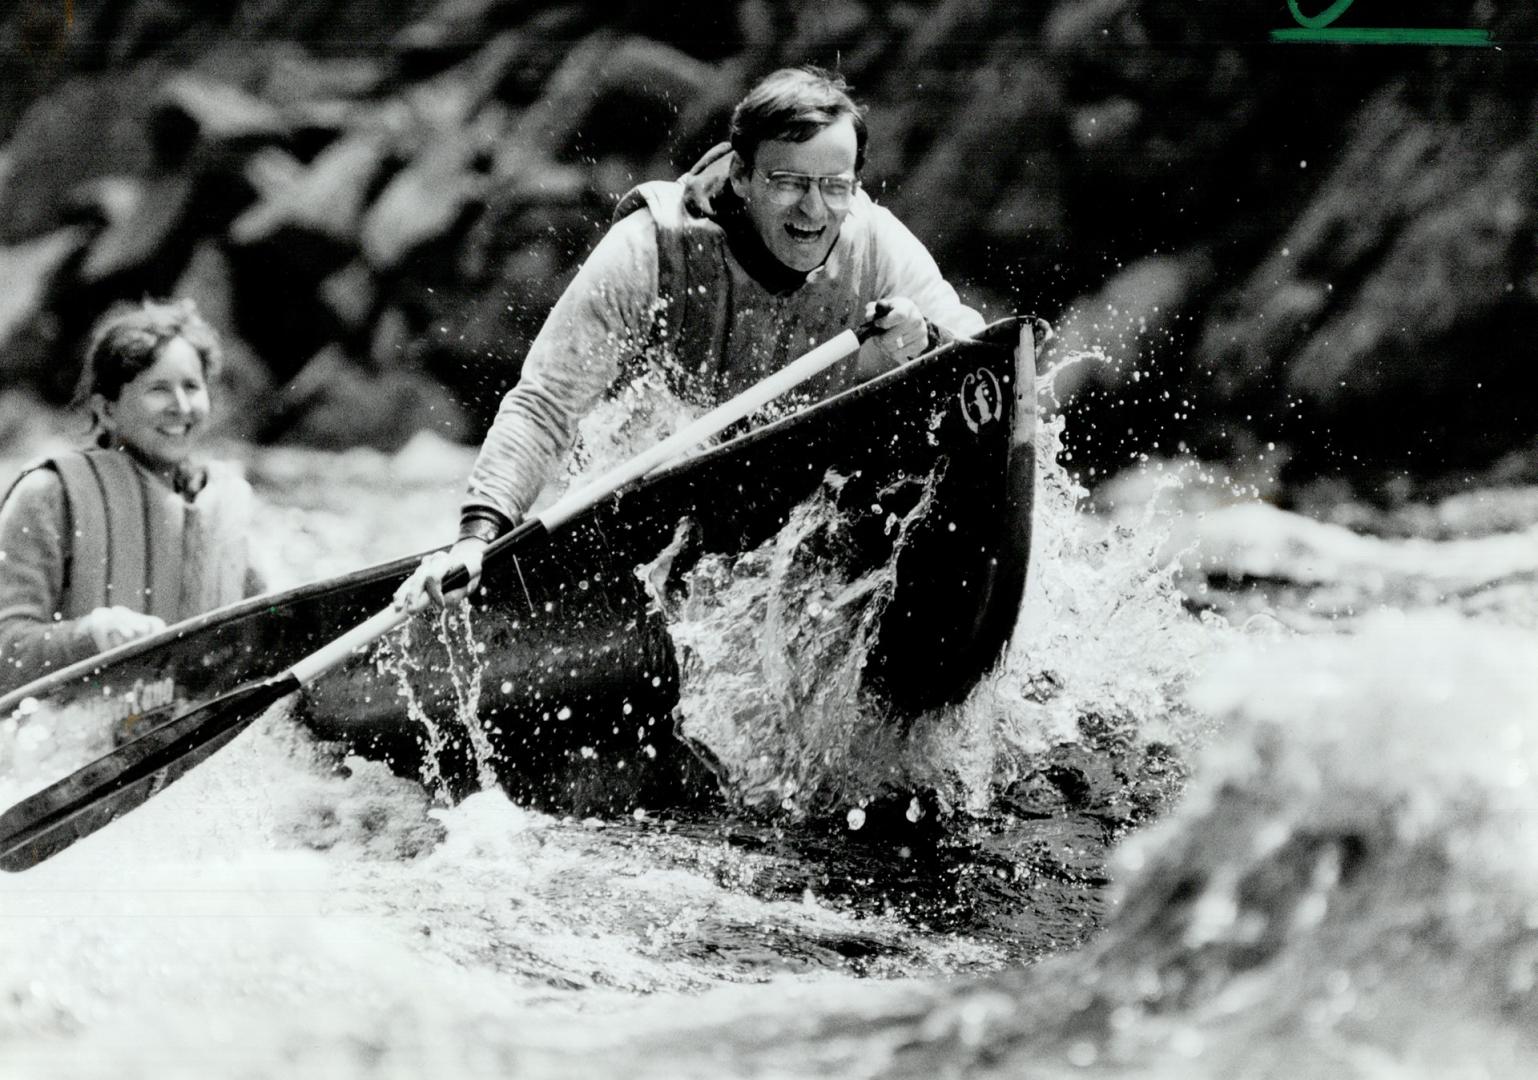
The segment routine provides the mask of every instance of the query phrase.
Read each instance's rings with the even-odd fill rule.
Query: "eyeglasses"
[[[848,206],[859,184],[858,178],[849,174],[824,175],[818,176],[789,171],[764,172],[755,170],[766,182],[770,200],[780,206],[790,206],[796,204],[805,196],[814,184],[819,188],[824,201],[830,209],[839,210]]]

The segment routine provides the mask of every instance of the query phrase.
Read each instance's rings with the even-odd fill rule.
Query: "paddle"
[[[17,871],[36,865],[140,805],[234,739],[269,708],[342,663],[409,619],[411,614],[389,606],[279,674],[243,686],[191,708],[13,806],[0,817],[0,870]],[[870,321],[856,330],[846,330],[688,425],[683,429],[525,520],[486,550],[488,561],[532,536],[549,533],[627,485],[748,416],[772,400],[855,352],[878,328]],[[469,578],[462,566],[444,577],[445,593],[463,587]]]

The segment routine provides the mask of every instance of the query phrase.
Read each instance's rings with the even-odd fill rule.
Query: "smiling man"
[[[507,394],[474,466],[462,512],[460,540],[449,552],[430,555],[396,595],[400,607],[442,600],[441,578],[460,564],[478,581],[483,547],[522,518],[575,440],[578,422],[621,375],[646,365],[662,370],[675,392],[701,404],[714,404],[763,379],[815,345],[881,312],[878,329],[855,360],[801,387],[801,397],[823,397],[914,357],[936,343],[979,331],[984,320],[960,301],[919,239],[859,187],[867,134],[864,118],[841,79],[814,67],[778,70],[754,86],[733,111],[729,142],[712,149],[681,181],[643,183],[620,200],[613,225],[557,301],[526,357],[519,383]]]

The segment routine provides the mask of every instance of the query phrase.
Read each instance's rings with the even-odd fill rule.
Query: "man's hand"
[[[913,359],[924,351],[928,342],[928,327],[917,305],[907,297],[890,297],[866,305],[865,318],[874,321],[879,333],[871,339],[881,353],[893,366]]]
[[[392,605],[398,610],[423,611],[430,603],[440,605],[460,602],[479,585],[486,542],[480,538],[470,537],[459,541],[445,552],[434,552],[427,555],[412,574],[396,591]],[[469,576],[468,585],[445,594],[443,590],[443,579],[459,566],[467,569]]]
[[[123,606],[97,607],[76,622],[76,633],[90,638],[98,651],[105,651],[136,639],[154,634],[166,629],[166,623],[160,617],[137,612]]]

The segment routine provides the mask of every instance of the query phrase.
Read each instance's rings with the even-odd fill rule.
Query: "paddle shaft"
[[[409,610],[398,610],[392,606],[382,609],[368,619],[347,631],[320,649],[301,659],[290,667],[289,672],[301,685],[306,685],[333,668],[357,651],[365,648],[408,620],[413,613]]]
[[[552,530],[624,486],[756,411],[767,403],[855,352],[875,330],[874,323],[868,323],[856,330],[846,330],[805,354],[782,369],[708,412],[668,438],[562,498],[534,516],[548,530]]]

